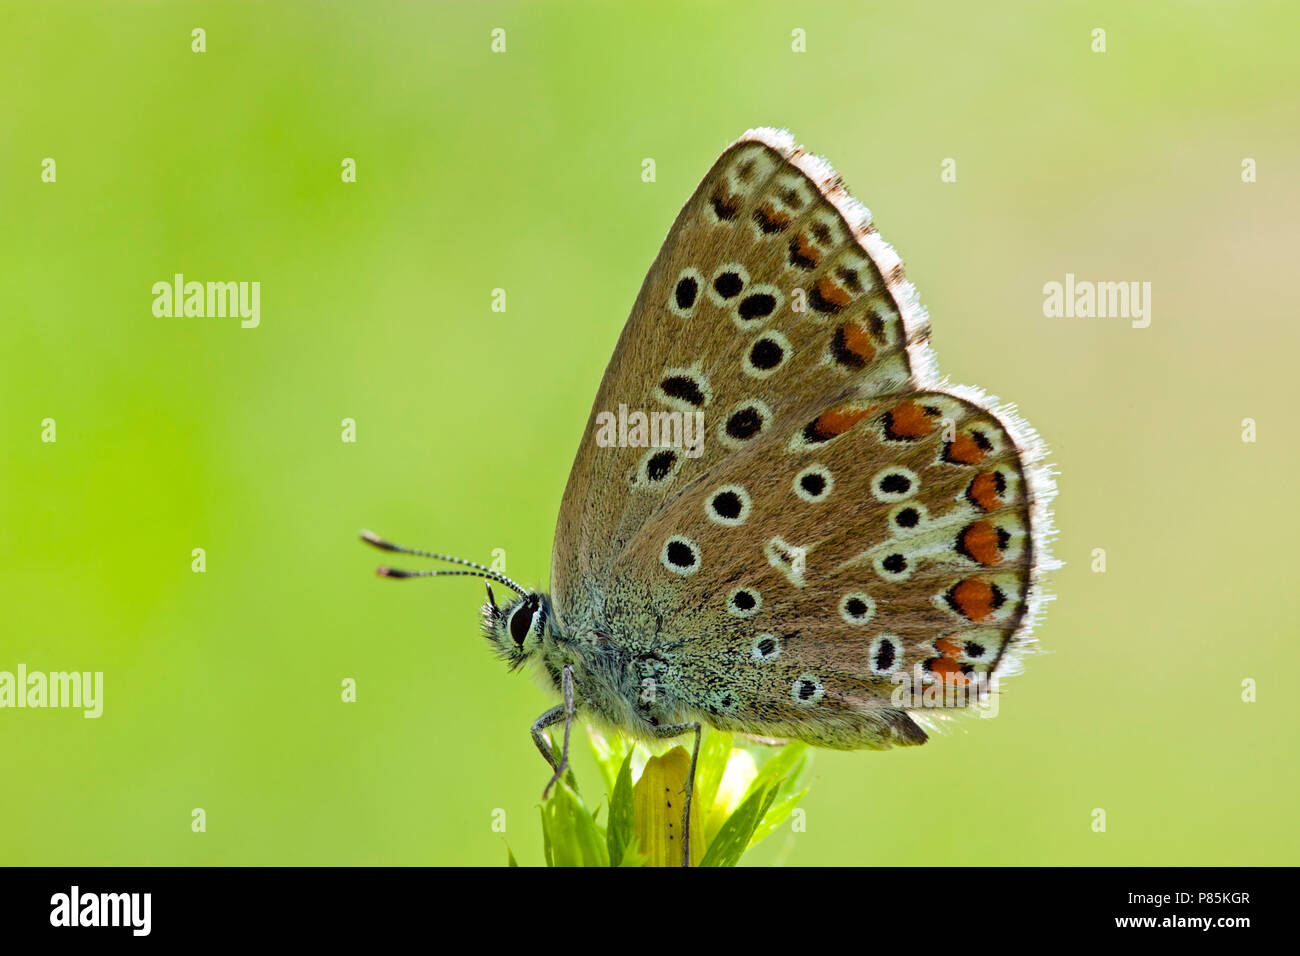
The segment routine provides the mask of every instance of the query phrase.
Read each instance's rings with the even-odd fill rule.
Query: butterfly
[[[640,739],[695,735],[683,809],[683,862],[689,861],[691,793],[702,726],[841,749],[883,749],[925,743],[933,719],[898,689],[908,682],[942,691],[983,690],[1014,668],[1043,609],[1054,482],[1040,438],[1016,413],[973,388],[951,386],[939,378],[927,318],[897,256],[827,162],[797,147],[787,131],[752,129],[726,149],[680,212],[647,275],[601,381],[560,507],[548,593],[530,590],[481,564],[392,544],[367,531],[362,538],[381,549],[456,562],[469,570],[412,572],[380,568],[385,577],[475,575],[513,590],[512,600],[498,606],[489,583],[482,632],[511,669],[534,663],[562,700],[533,723],[532,739],[554,772],[545,794],[566,770],[571,725],[578,713]],[[703,424],[690,443],[678,441],[672,414]],[[657,414],[670,440],[646,441],[642,425]],[[557,759],[543,731],[564,722],[564,742]]]

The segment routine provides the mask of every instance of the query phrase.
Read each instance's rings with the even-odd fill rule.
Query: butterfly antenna
[[[397,578],[448,576],[475,576],[498,582],[510,588],[523,597],[528,595],[527,590],[506,576],[481,564],[449,555],[405,547],[388,541],[368,530],[362,530],[360,534],[361,540],[381,550],[440,560],[465,566],[475,569],[474,571],[406,571],[381,566],[376,572],[381,576]]]

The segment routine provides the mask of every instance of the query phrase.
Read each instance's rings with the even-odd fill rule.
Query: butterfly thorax
[[[551,597],[541,594],[541,603],[549,611],[535,651],[540,676],[547,689],[561,695],[564,668],[568,665],[573,676],[576,707],[588,717],[637,737],[652,738],[656,728],[699,717],[672,690],[672,659],[653,633],[590,617],[564,620],[550,611]]]

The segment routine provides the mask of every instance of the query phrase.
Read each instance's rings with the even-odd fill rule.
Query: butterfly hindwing
[[[668,691],[696,703],[718,727],[800,737],[829,746],[885,746],[925,739],[906,722],[893,692],[936,683],[962,689],[987,680],[1007,662],[1031,603],[1035,556],[1024,454],[998,420],[978,405],[943,392],[918,392],[855,403],[852,425],[827,440],[809,443],[803,423],[820,417],[815,406],[778,419],[770,436],[751,450],[727,456],[647,523],[611,570],[612,580],[627,580],[659,561],[662,584],[638,590],[612,589],[607,611],[612,621],[635,616],[643,606],[665,624],[662,645],[671,663],[663,679]],[[668,542],[690,549],[691,569],[675,568]]]

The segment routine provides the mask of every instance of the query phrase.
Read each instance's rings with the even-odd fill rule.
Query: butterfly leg
[[[690,815],[696,771],[702,736],[702,725],[698,722],[688,722],[654,728],[655,736],[663,738],[676,737],[692,731],[695,737],[686,784],[683,806],[683,837],[682,844],[683,848],[682,867],[690,867]]]
[[[539,716],[530,728],[531,735],[538,750],[552,768],[556,770],[556,761],[548,741],[542,732],[547,728],[564,719],[565,714],[563,705],[557,705]]]
[[[564,665],[562,683],[564,703],[548,712],[538,719],[533,728],[534,741],[543,752],[554,769],[554,774],[543,790],[543,800],[548,797],[550,789],[559,781],[567,767],[571,729],[576,712],[572,670],[571,665]],[[564,736],[560,760],[557,764],[541,736],[539,725],[546,726],[561,719],[564,721]]]

